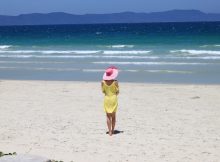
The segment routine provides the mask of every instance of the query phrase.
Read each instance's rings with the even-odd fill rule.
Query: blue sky
[[[60,12],[64,12],[76,14],[97,13],[111,13],[128,11],[139,12],[153,12],[170,10],[175,9],[195,9],[210,13],[220,13],[220,0],[0,0],[0,15],[16,15],[26,13],[37,13]]]

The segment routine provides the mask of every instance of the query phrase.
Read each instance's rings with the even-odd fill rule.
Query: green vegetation
[[[0,157],[8,155],[17,155],[17,153],[16,152],[10,153],[3,153],[1,150],[0,153]]]

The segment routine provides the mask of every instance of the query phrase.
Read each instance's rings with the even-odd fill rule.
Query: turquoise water
[[[113,65],[117,66],[120,70],[119,81],[136,82],[167,83],[220,84],[220,22],[201,22],[199,23],[158,23],[136,24],[107,24],[85,25],[62,25],[40,26],[8,26],[0,27],[0,79],[55,80],[101,81],[105,67]]]

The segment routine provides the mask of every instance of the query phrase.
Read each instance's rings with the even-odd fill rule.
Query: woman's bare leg
[[[116,121],[116,113],[112,113],[112,120],[111,124],[112,130],[112,134],[114,134],[114,130]]]
[[[109,132],[110,137],[112,134],[111,126],[112,124],[111,118],[111,114],[106,113],[108,114],[106,114],[107,120],[107,124]]]

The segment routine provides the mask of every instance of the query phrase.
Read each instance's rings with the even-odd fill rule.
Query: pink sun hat
[[[103,76],[103,80],[114,80],[118,75],[118,71],[117,67],[113,66],[110,67],[105,70],[105,72]]]

